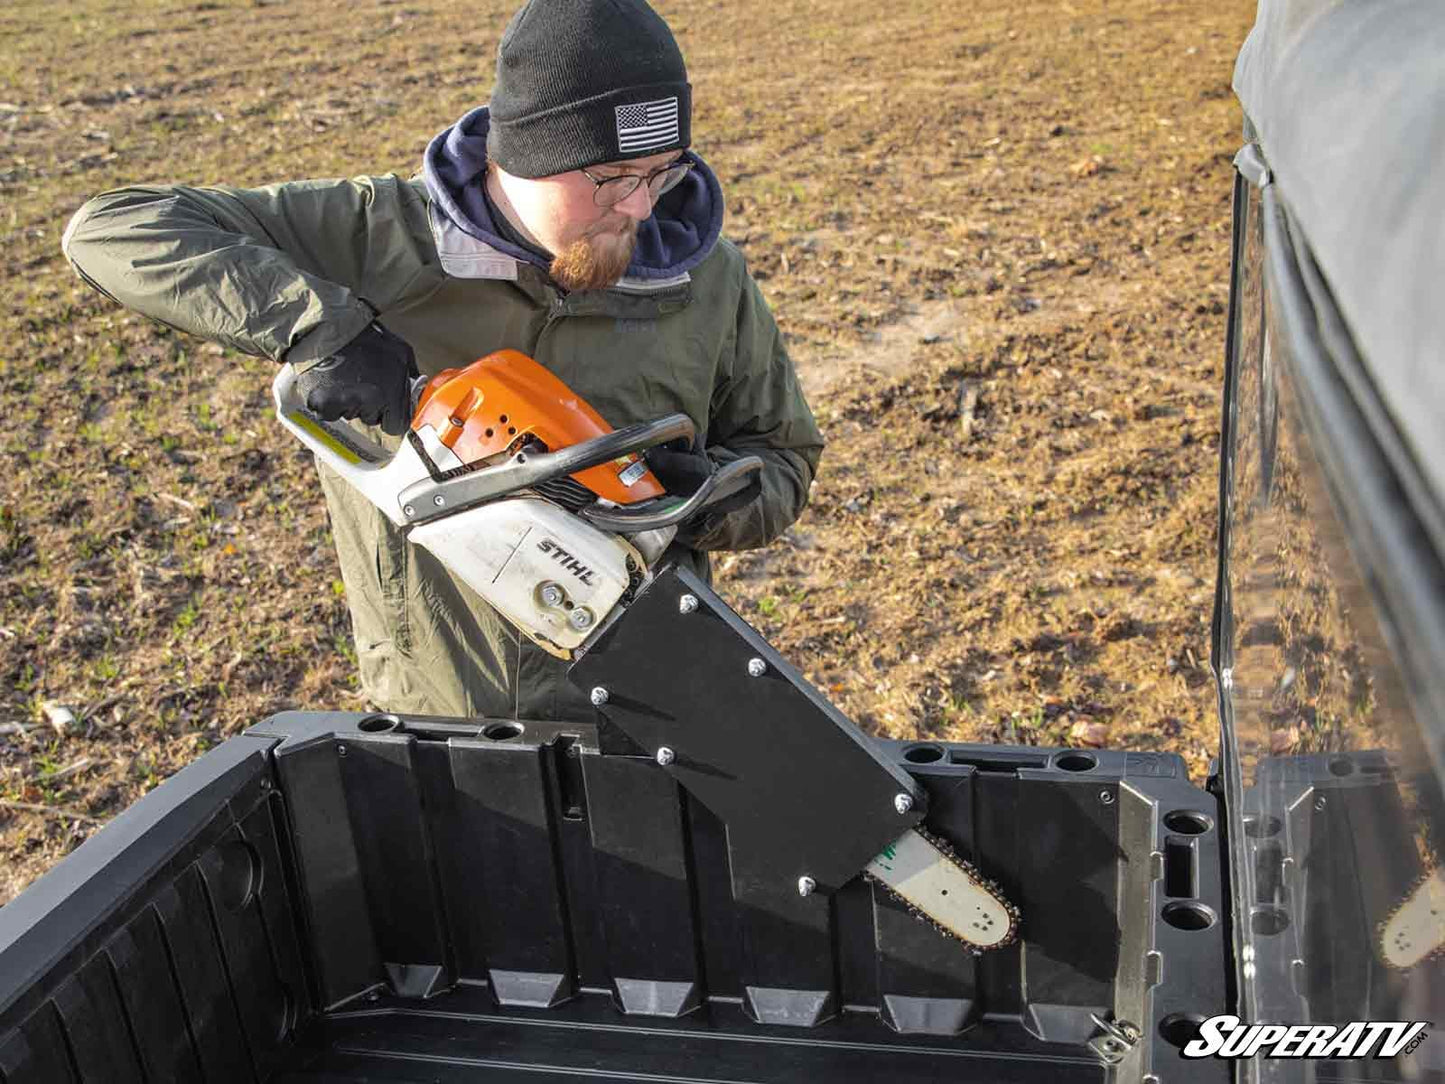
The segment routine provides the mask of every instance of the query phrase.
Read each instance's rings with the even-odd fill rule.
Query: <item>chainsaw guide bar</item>
[[[911,829],[887,847],[864,868],[864,876],[883,887],[906,904],[911,913],[951,938],[963,942],[975,955],[1006,946],[1018,937],[1019,909],[1005,899],[996,885],[982,876],[972,864],[957,856],[946,842],[918,829]]]
[[[1445,873],[1437,868],[1424,875],[1410,893],[1380,926],[1378,948],[1385,963],[1398,970],[1407,970],[1426,960],[1445,955]]]

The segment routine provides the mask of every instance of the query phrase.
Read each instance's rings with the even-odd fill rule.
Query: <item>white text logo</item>
[[[1242,1024],[1240,1018],[1230,1015],[1218,1015],[1204,1021],[1199,1027],[1199,1035],[1184,1046],[1182,1053],[1186,1058],[1249,1058],[1257,1055],[1270,1058],[1332,1058],[1391,1057],[1412,1052],[1426,1037],[1427,1021],[1352,1022],[1342,1026],[1318,1024]]]

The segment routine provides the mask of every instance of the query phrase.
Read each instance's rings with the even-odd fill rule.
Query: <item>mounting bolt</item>
[[[894,799],[894,809],[901,815],[905,815],[911,811],[914,803],[912,797],[906,793],[898,793]]]
[[[339,756],[344,757],[347,755],[347,747],[343,744],[339,744],[337,747],[337,752]]]
[[[666,766],[672,764],[675,759],[675,754],[674,750],[665,746],[661,746],[657,751],[656,756],[656,760],[659,765]]]
[[[540,597],[544,605],[552,607],[559,606],[563,602],[564,596],[563,588],[554,583],[548,583],[543,585],[540,591]]]
[[[406,505],[403,509],[404,515],[408,517],[413,517],[415,514],[415,508],[411,505]]]
[[[591,703],[595,706],[599,707],[607,703],[609,699],[608,691],[604,688],[599,686],[592,689],[590,695]]]
[[[682,614],[689,614],[694,612],[698,609],[699,603],[697,597],[691,594],[683,594],[679,600],[679,612]]]
[[[767,671],[767,664],[760,658],[754,657],[748,661],[747,668],[748,674],[753,677],[762,677]]]
[[[812,877],[805,875],[798,879],[797,886],[800,897],[806,897],[812,894],[816,888],[816,882]]]
[[[446,502],[444,495],[438,494],[434,496],[433,500],[436,507],[444,507]]]
[[[1112,805],[1115,800],[1114,794],[1107,790],[1101,790],[1098,796],[1101,803],[1105,805]]]
[[[589,628],[593,623],[594,619],[591,611],[584,607],[577,607],[572,610],[569,616],[569,622],[574,629],[583,630]]]
[[[1314,800],[1314,809],[1317,811],[1323,811],[1326,807],[1327,803],[1326,796],[1320,795]]]

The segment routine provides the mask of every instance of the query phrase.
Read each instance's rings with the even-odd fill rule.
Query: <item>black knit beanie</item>
[[[495,86],[491,100],[487,155],[510,174],[534,179],[606,162],[649,156],[690,145],[690,88],[682,55],[668,26],[644,0],[528,0],[509,23],[499,46]]]

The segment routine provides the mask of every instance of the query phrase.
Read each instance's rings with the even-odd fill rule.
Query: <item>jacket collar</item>
[[[465,231],[433,201],[428,208],[429,223],[443,271],[451,277],[460,278],[517,281],[519,266],[524,263],[537,266],[537,260],[518,258],[515,248],[501,240],[485,241]],[[674,291],[691,283],[691,273],[683,271],[665,278],[649,278],[628,274],[608,289],[627,294],[655,296]]]

